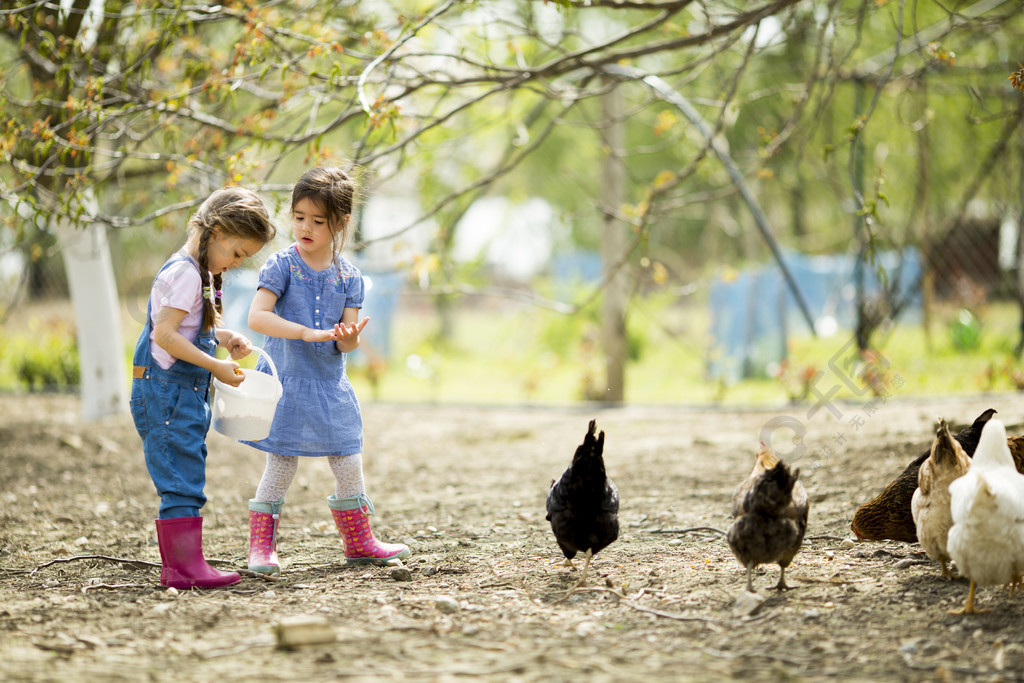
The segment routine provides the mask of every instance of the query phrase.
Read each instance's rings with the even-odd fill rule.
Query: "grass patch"
[[[349,375],[362,401],[500,404],[541,403],[563,404],[600,398],[605,376],[596,309],[569,316],[523,304],[491,300],[455,308],[451,318],[451,336],[443,340],[438,336],[441,322],[433,306],[407,297],[391,322],[392,356],[385,361],[360,351],[350,359]],[[708,316],[704,305],[679,306],[663,300],[635,301],[630,309],[628,330],[630,359],[626,372],[626,402],[639,404],[780,405],[832,392],[831,398],[869,400],[874,393],[847,381],[851,372],[859,376],[866,366],[851,360],[850,333],[841,332],[829,338],[793,337],[788,341],[788,358],[778,367],[769,368],[764,377],[727,384],[710,379],[707,374]],[[980,325],[976,346],[967,349],[952,329],[959,311],[952,308],[934,311],[931,335],[920,325],[902,324],[876,336],[880,388],[894,398],[1024,390],[1024,366],[1014,352],[1019,339],[1019,313],[1016,304],[989,304],[977,315]],[[0,391],[25,391],[45,385],[69,386],[77,370],[74,333],[68,304],[49,303],[20,311],[0,329]],[[126,318],[124,336],[127,366],[138,334],[138,323]],[[41,378],[30,385],[25,373]],[[241,363],[248,367],[255,363],[254,357]]]

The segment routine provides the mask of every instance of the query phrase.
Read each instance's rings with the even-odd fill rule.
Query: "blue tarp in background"
[[[578,296],[580,287],[585,285],[589,286],[598,283],[601,279],[603,271],[603,264],[599,252],[581,249],[559,252],[553,255],[550,264],[550,268],[555,288],[556,297],[562,301],[572,301]]]
[[[766,264],[728,275],[720,273],[710,288],[711,340],[708,368],[711,379],[731,382],[754,376],[764,376],[771,365],[785,359],[787,342],[790,335],[805,336],[811,333],[778,265]],[[784,255],[785,262],[800,290],[822,337],[834,332],[853,330],[856,322],[855,256],[851,255],[810,256],[789,252]],[[875,265],[866,264],[864,274],[865,290],[869,297],[882,291],[878,273],[879,266],[887,273],[891,285],[898,281],[900,295],[910,297],[911,301],[901,314],[901,322],[920,318],[921,306],[919,283],[922,272],[921,257],[915,249],[908,249],[901,252],[885,252],[878,255]]]
[[[777,264],[767,264],[728,274],[722,270],[711,285],[709,295],[711,341],[708,356],[708,373],[713,380],[732,382],[749,377],[766,375],[772,365],[785,359],[788,337],[810,335],[807,324]],[[855,256],[849,255],[809,256],[788,251],[784,256],[787,266],[796,281],[821,336],[852,330],[856,322]],[[351,363],[365,363],[371,354],[384,359],[390,359],[393,318],[406,277],[401,271],[362,270],[367,286],[363,315],[373,318],[365,329],[361,348],[350,356]],[[877,265],[866,264],[864,278],[868,297],[881,291],[877,266],[885,271],[893,283],[899,274],[900,293],[912,299],[901,315],[901,321],[920,320],[921,307],[919,284],[922,271],[921,257],[915,249],[902,251],[878,254]],[[257,346],[263,346],[263,336],[250,331],[246,322],[250,303],[258,282],[258,270],[238,268],[226,274],[224,281],[225,299],[224,326],[247,335]],[[559,289],[567,291],[582,283],[600,279],[600,257],[595,253],[575,253],[554,259],[554,276]]]

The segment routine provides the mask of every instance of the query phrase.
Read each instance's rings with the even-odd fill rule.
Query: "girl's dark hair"
[[[209,281],[208,248],[210,239],[218,228],[224,234],[246,240],[251,239],[264,244],[272,240],[277,231],[272,223],[265,205],[255,192],[241,187],[226,187],[215,191],[203,202],[189,221],[189,232],[199,232],[198,262],[201,274],[205,274],[203,287],[212,287],[213,292],[221,291],[222,277],[220,273],[212,275],[212,286]],[[215,326],[219,319],[223,306],[219,296],[204,297],[202,330],[207,331]]]
[[[325,213],[332,236],[332,247],[335,253],[341,253],[347,241],[351,222],[344,220],[353,213],[355,199],[356,185],[352,178],[343,170],[337,167],[315,167],[302,175],[293,188],[291,203],[291,209],[294,213],[296,205],[303,199],[309,199]]]

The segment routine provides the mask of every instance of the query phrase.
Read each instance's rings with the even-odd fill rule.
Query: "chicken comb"
[[[755,456],[755,464],[751,475],[755,475],[766,471],[774,467],[779,461],[778,456],[773,452],[771,448],[762,441],[758,450]]]

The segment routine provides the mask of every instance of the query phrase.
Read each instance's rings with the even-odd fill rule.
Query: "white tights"
[[[256,491],[255,500],[261,502],[273,502],[283,500],[297,470],[299,457],[267,453],[265,470]],[[335,477],[335,497],[339,499],[348,498],[364,493],[361,453],[345,456],[327,456],[327,460]]]

